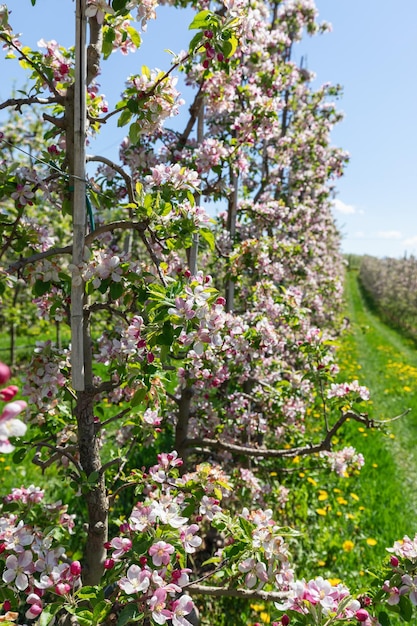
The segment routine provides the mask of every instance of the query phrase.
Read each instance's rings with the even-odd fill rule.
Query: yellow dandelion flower
[[[376,540],[373,538],[367,538],[366,541],[367,545],[371,546],[375,546],[377,544],[377,540]]]
[[[360,511],[364,511],[365,509],[365,507],[364,506],[360,506],[359,509]]]
[[[390,439],[395,439],[395,436],[392,432],[389,436]]]
[[[255,603],[250,605],[250,608],[256,612],[259,612],[264,610],[265,606],[264,604],[255,604]]]
[[[403,389],[406,392],[410,392],[413,390],[408,386],[404,386]]]
[[[350,520],[354,520],[355,518],[355,516],[353,514],[349,513],[346,516],[346,518]]]
[[[318,499],[320,501],[324,501],[328,499],[328,493],[325,491],[320,489]]]
[[[358,427],[358,431],[362,433],[366,430],[362,427]]]
[[[324,567],[326,564],[327,563],[323,560],[319,560],[317,564],[319,565],[317,566]]]
[[[341,579],[337,578],[329,578],[328,581],[333,586],[337,586],[341,581]]]
[[[342,516],[342,513],[339,511],[337,511],[336,514],[338,517]]]
[[[276,477],[277,476],[277,472],[270,472],[270,476],[272,477]]]
[[[318,484],[312,477],[308,477],[307,480],[308,482],[314,486],[317,486]]]
[[[377,463],[373,463],[372,466],[373,468],[377,468],[378,466],[378,464]]]
[[[304,478],[305,477],[305,473],[304,472],[300,472],[299,475],[300,478]]]
[[[321,516],[326,516],[327,514],[327,513],[326,509],[321,508],[317,508],[319,509],[316,509],[316,513]]]
[[[358,495],[354,493],[350,493],[351,498],[355,500],[355,501],[359,501],[360,500],[359,496],[356,496]]]
[[[260,615],[261,620],[265,623],[267,624],[270,623],[270,619],[271,619],[269,614],[265,612],[261,612]]]
[[[340,496],[336,498],[337,502],[342,505],[344,505],[348,504],[347,500],[344,497]]]
[[[348,552],[352,551],[354,547],[354,543],[350,540],[345,540],[342,545],[342,549],[347,552]]]
[[[333,489],[334,493],[341,493],[341,490],[339,488],[335,488]]]

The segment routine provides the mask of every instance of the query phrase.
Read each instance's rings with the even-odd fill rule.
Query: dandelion
[[[366,541],[367,545],[371,546],[375,546],[377,544],[377,540],[376,540],[373,538],[367,538]]]
[[[350,540],[345,540],[342,545],[342,549],[347,552],[348,552],[352,551],[354,547],[354,543]]]

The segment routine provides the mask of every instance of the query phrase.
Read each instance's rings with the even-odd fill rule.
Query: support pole
[[[85,6],[86,0],[76,0],[76,31],[75,54],[74,103],[74,153],[72,178],[73,196],[73,253],[72,262],[76,267],[83,262],[85,236],[86,232],[86,194],[85,171],[86,156],[85,151],[86,125],[86,27]],[[71,291],[71,351],[72,385],[77,392],[85,390],[84,371],[84,363],[83,330],[84,322],[83,318],[84,284],[73,280]]]

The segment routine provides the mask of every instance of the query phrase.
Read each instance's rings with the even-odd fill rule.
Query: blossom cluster
[[[9,385],[0,390],[0,400],[6,403],[1,412],[0,417],[0,453],[9,453],[13,452],[15,448],[9,440],[10,437],[22,437],[26,432],[27,428],[25,423],[16,417],[27,409],[27,403],[22,400],[15,400],[11,402],[18,392],[18,387],[14,385]],[[4,384],[8,382],[11,376],[10,368],[0,361],[0,384]]]
[[[36,618],[42,613],[48,592],[60,596],[65,596],[80,585],[81,566],[79,562],[68,559],[62,546],[57,545],[52,532],[46,533],[41,526],[25,523],[23,518],[28,510],[39,505],[39,517],[70,532],[73,525],[72,516],[67,515],[67,507],[58,502],[51,505],[43,505],[44,491],[32,485],[27,488],[15,488],[4,500],[3,510],[0,514],[0,557],[4,562],[2,577],[5,586],[13,591],[17,600],[21,597],[26,605],[26,618],[31,620]],[[8,503],[19,504],[20,514],[6,512]]]
[[[342,449],[334,451],[324,451],[320,452],[320,456],[325,459],[326,459],[332,471],[334,471],[339,477],[347,477],[352,470],[359,470],[363,467],[365,460],[362,454],[357,452],[356,449],[351,446],[347,446]]]

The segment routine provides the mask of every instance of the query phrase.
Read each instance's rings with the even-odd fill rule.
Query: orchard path
[[[393,456],[401,474],[404,487],[411,510],[417,511],[417,345],[386,325],[373,312],[361,292],[357,279],[357,271],[349,270],[346,274],[345,290],[346,314],[350,322],[350,330],[347,341],[347,353],[346,370],[370,389],[372,404],[368,409],[370,417],[377,420],[392,418],[402,413],[407,409],[411,409],[410,413],[404,417],[389,423],[388,428],[392,439],[387,441],[393,451]]]

